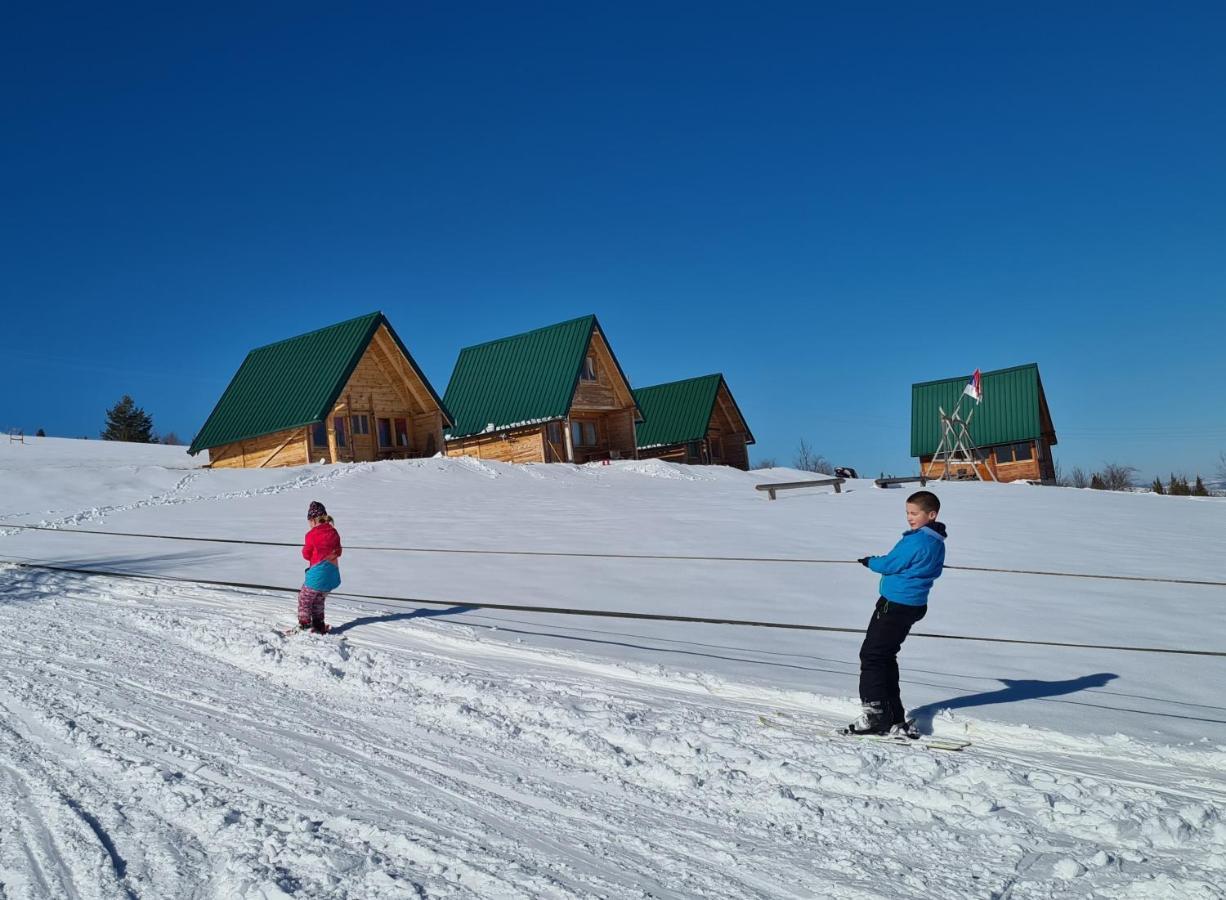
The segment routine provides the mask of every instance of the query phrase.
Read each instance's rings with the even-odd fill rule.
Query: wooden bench
[[[845,482],[845,478],[837,477],[785,483],[755,484],[755,490],[768,492],[770,501],[776,499],[776,492],[779,491],[833,485],[836,493],[841,493],[841,485]]]
[[[922,487],[926,485],[927,481],[932,480],[926,476],[908,476],[903,477],[877,478],[874,482],[877,487],[885,488],[897,484],[911,483],[918,482]]]

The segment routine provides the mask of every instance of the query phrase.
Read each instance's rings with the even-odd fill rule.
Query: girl
[[[307,519],[312,526],[306,534],[302,555],[309,563],[298,599],[298,621],[301,629],[308,629],[317,634],[326,634],[329,628],[324,619],[326,595],[340,585],[340,576],[336,561],[342,554],[340,538],[323,504],[313,500],[308,507]]]

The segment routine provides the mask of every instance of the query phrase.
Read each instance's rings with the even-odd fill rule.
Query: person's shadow
[[[411,612],[362,617],[354,619],[330,629],[329,634],[337,635],[361,626],[376,624],[385,624],[399,621],[452,615],[472,611],[474,607],[459,605],[440,609],[419,608]]]
[[[920,731],[931,734],[933,718],[942,710],[946,710],[1014,702],[1031,699],[1039,699],[1070,694],[1089,688],[1102,687],[1119,676],[1113,673],[1097,673],[1073,679],[1052,681],[1032,679],[999,679],[1006,687],[997,690],[959,696],[943,701],[927,704],[912,711],[912,715]]]

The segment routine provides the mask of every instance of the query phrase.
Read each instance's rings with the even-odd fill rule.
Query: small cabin
[[[642,418],[628,381],[596,317],[591,315],[463,349],[460,353],[444,396],[444,404],[454,417],[454,424],[445,436],[448,456],[467,456],[507,462],[575,462],[636,458],[636,426]]]
[[[748,445],[756,442],[721,373],[638,389],[633,393],[645,419],[638,429],[638,450],[640,458],[658,458],[679,463],[725,465],[745,470],[749,469]]]
[[[443,433],[453,420],[384,314],[376,312],[250,351],[188,451],[193,455],[207,448],[211,467],[262,467],[302,465],[311,462],[351,462],[436,455],[443,449]]]
[[[911,456],[918,458],[920,474],[940,479],[944,473],[944,461],[932,462],[941,442],[941,409],[950,414],[961,399],[961,419],[966,420],[973,410],[968,431],[977,448],[975,464],[981,478],[1002,481],[1028,480],[1055,483],[1055,468],[1051,449],[1057,440],[1037,364],[1029,364],[1011,368],[981,373],[981,400],[978,404],[970,397],[963,397],[970,375],[912,384]],[[969,464],[954,465],[949,477],[976,477]]]

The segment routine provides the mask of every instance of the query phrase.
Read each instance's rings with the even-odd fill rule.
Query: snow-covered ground
[[[677,467],[659,462],[525,467],[442,459],[286,470],[206,471],[177,448],[44,439],[0,447],[0,559],[165,576],[152,582],[5,566],[0,600],[0,898],[37,897],[1221,897],[1226,861],[1226,708],[1222,658],[910,638],[902,655],[904,699],[938,735],[968,736],[975,744],[960,754],[860,743],[828,735],[855,712],[856,635],[463,609],[464,601],[620,610],[863,628],[876,583],[859,565],[744,561],[748,557],[845,560],[887,550],[902,529],[903,492],[854,481],[838,496],[825,489],[784,493],[772,503],[752,485],[800,475]],[[1226,500],[1125,495],[1012,485],[939,485],[952,565],[1225,581]],[[938,583],[920,632],[1098,644],[1226,651],[1226,588],[950,571]],[[280,634],[294,620],[291,594],[169,581],[191,578],[297,587],[302,563],[295,548],[6,529],[16,522],[115,532],[298,542],[310,499],[327,504],[346,542],[342,591],[442,601],[442,605],[329,599],[330,637]],[[702,560],[437,553],[357,547],[469,549],[712,557]]]

